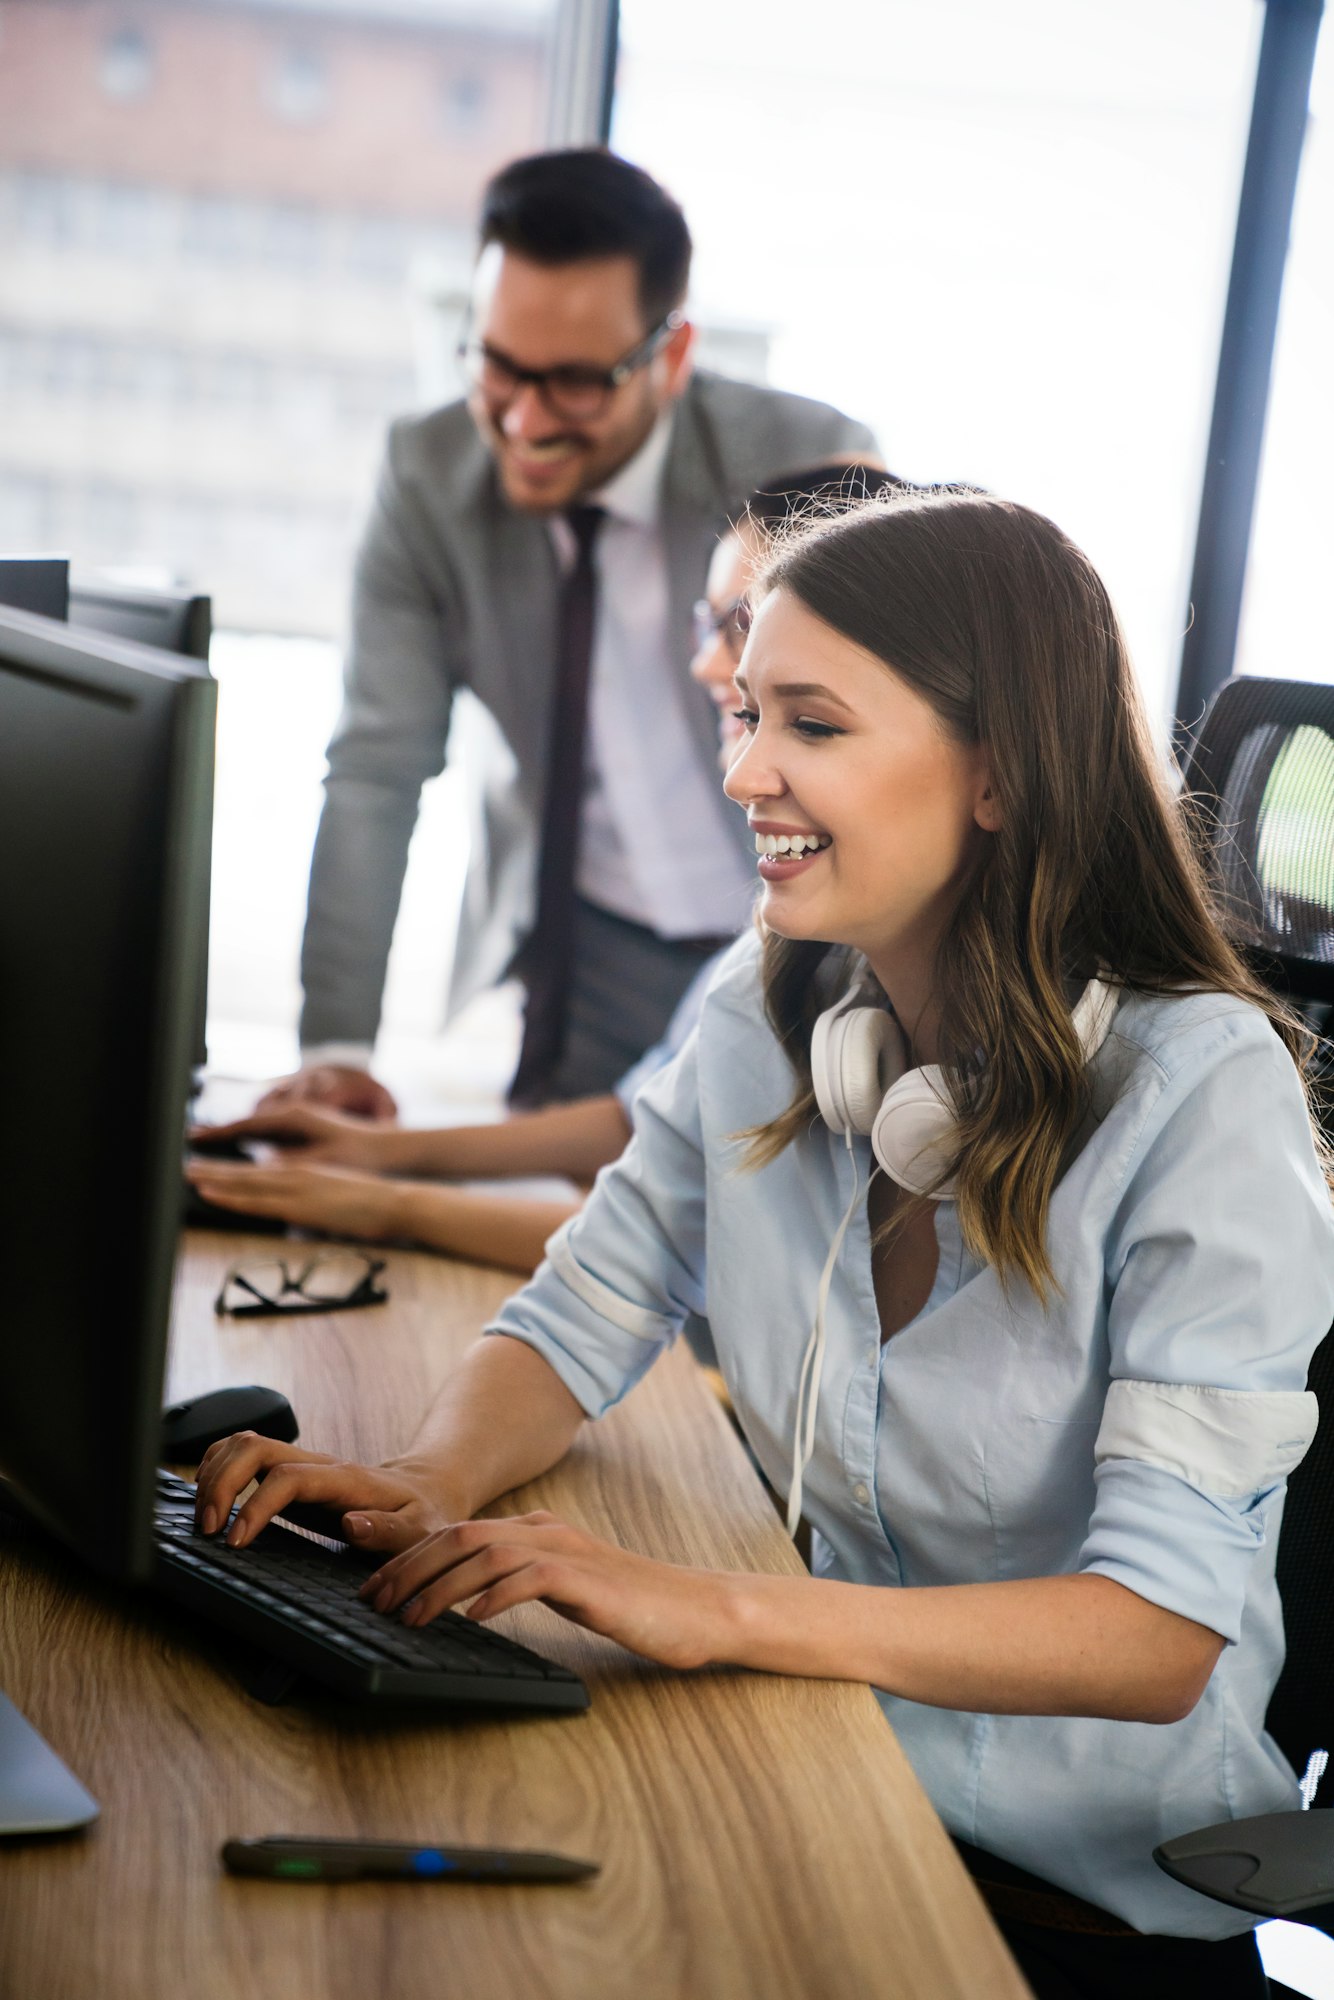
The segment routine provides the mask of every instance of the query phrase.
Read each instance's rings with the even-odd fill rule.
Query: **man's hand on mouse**
[[[313,1104],[378,1123],[394,1122],[397,1116],[397,1104],[391,1093],[366,1071],[351,1065],[326,1063],[309,1065],[290,1076],[277,1081],[258,1101],[255,1112],[262,1113],[295,1103]]]
[[[218,1532],[226,1523],[236,1500],[256,1481],[225,1537],[231,1547],[244,1547],[290,1502],[313,1504],[340,1516],[342,1532],[351,1544],[369,1551],[399,1553],[429,1534],[467,1517],[469,1510],[442,1486],[439,1478],[391,1465],[368,1467],[243,1431],[210,1447],[198,1470],[195,1522],[206,1535]]]

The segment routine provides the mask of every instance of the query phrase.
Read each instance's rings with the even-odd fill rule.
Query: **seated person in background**
[[[227,1538],[239,1548],[293,1498],[336,1509],[353,1544],[392,1553],[362,1595],[414,1627],[461,1603],[483,1620],[531,1599],[672,1668],[729,1665],[871,1684],[928,1794],[978,1875],[1022,1871],[1038,1921],[999,1920],[1036,1995],[1265,1993],[1248,1917],[1177,1885],[1153,1865],[1154,1844],[1190,1826],[1297,1805],[1297,1781],[1263,1727],[1284,1644],[1273,1566],[1284,1483],[1315,1432],[1307,1365],[1334,1312],[1334,1222],[1297,1063],[1306,1035],[1229,944],[1155,756],[1114,610],[1088,560],[1044,517],[994,498],[943,494],[874,501],[793,535],[764,570],[739,675],[746,732],[724,782],[756,834],[762,936],[739,940],[708,990],[696,1035],[635,1099],[635,1140],[443,1388],[409,1454],[374,1469],[246,1434],[215,1445],[200,1469],[198,1517],[214,1533],[256,1477]],[[707,1315],[738,1420],[766,1476],[813,1525],[813,1576],[709,1572],[650,1559],[539,1514],[474,1520],[478,1509],[545,1472],[649,1367],[692,1312]]]
[[[535,1270],[551,1232],[577,1211],[578,1203],[442,1187],[439,1178],[474,1180],[558,1176],[586,1185],[623,1150],[631,1134],[630,1106],[636,1089],[682,1047],[696,1021],[718,957],[700,969],[677,1009],[665,1037],[608,1092],[483,1125],[414,1130],[346,1114],[309,1100],[280,1103],[213,1131],[209,1136],[265,1139],[301,1148],[298,1159],[251,1165],[198,1158],[189,1163],[186,1174],[204,1198],[224,1208],[372,1241],[407,1240],[466,1258],[525,1272]],[[718,703],[722,768],[742,732],[733,677],[744,643],[746,586],[770,535],[796,512],[830,513],[899,481],[871,465],[835,461],[781,478],[755,494],[718,543],[709,569],[706,596],[696,607],[696,649],[690,671]]]

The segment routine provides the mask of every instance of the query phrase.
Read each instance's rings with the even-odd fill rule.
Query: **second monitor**
[[[116,582],[76,577],[68,589],[68,623],[205,662],[209,659],[211,637],[211,603],[209,597],[184,590],[132,586]]]

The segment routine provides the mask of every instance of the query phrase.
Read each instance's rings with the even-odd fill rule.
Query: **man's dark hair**
[[[520,158],[497,173],[485,188],[480,221],[480,247],[495,243],[541,265],[555,266],[593,258],[628,256],[634,259],[639,273],[639,300],[650,331],[685,301],[693,245],[682,209],[648,173],[599,146],[562,150]]]

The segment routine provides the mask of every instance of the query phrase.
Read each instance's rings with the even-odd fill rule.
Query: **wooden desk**
[[[906,2000],[1019,2000],[1027,1991],[867,1689],[738,1673],[674,1676],[533,1606],[505,1617],[502,1628],[573,1666],[588,1680],[594,1705],[587,1715],[507,1723],[345,1723],[300,1705],[266,1709],[241,1692],[219,1640],[165,1604],[103,1586],[36,1534],[0,1541],[0,1682],[101,1801],[103,1818],[88,1835],[0,1851],[0,2000],[379,2000],[513,2000],[522,1995],[588,2000],[816,2000],[894,1995]],[[404,1444],[440,1378],[512,1285],[504,1277],[419,1254],[391,1254],[389,1307],[321,1319],[226,1322],[210,1310],[221,1272],[251,1241],[201,1233],[188,1239],[178,1278],[170,1396],[253,1379],[284,1389],[299,1412],[305,1443],[373,1461]],[[777,1518],[687,1353],[676,1351],[555,1472],[517,1497],[670,1560],[781,1572],[797,1565]],[[230,1879],[217,1856],[226,1836],[315,1831],[556,1848],[602,1860],[602,1876],[584,1887],[288,1885]]]

